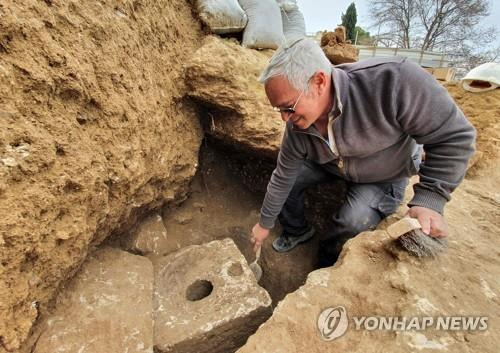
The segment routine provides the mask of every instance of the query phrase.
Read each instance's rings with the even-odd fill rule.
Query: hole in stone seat
[[[190,285],[187,289],[186,294],[186,298],[190,301],[197,301],[202,299],[210,295],[213,289],[213,286],[211,282],[206,280],[196,280],[195,282]]]

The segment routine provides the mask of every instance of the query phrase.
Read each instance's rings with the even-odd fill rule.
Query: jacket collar
[[[334,86],[334,95],[335,103],[332,112],[335,116],[341,114],[345,106],[346,106],[349,86],[349,78],[346,72],[343,70],[332,65],[332,79]]]

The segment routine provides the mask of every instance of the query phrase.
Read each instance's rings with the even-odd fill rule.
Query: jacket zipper
[[[331,143],[329,145],[332,152],[338,156],[338,163],[337,163],[339,168],[344,175],[347,175],[347,170],[344,169],[344,160],[340,154],[340,153],[337,146],[334,134],[333,125],[338,116],[334,118],[333,117],[332,121],[329,121],[328,125],[328,129],[329,135],[332,139]],[[335,151],[333,149],[334,147]],[[340,116],[341,112],[339,115]]]
[[[337,148],[337,154],[338,160],[337,164],[340,170],[343,174],[347,176],[347,171],[345,168],[347,164],[344,160],[340,154]],[[302,131],[294,130],[299,133],[306,134],[319,138],[319,139],[327,144],[329,148],[335,156],[335,152],[332,151],[332,148],[327,140],[323,137],[319,135],[312,133]],[[333,135],[333,127],[332,128],[332,137]],[[335,143],[335,141],[333,138],[333,143]],[[332,124],[333,125],[333,121]]]

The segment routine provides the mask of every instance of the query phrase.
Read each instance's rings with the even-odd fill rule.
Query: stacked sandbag
[[[283,43],[284,39],[281,16],[280,12],[280,8],[275,0],[238,0],[241,6],[245,12],[248,18],[248,22],[243,35],[242,45],[249,48],[256,49],[275,49]]]
[[[276,0],[281,8],[281,13],[283,25],[283,30],[285,41],[289,45],[305,37],[306,35],[306,30],[304,17],[299,8],[297,4],[296,0]]]
[[[241,32],[245,29],[247,22],[247,16],[239,4],[237,0],[196,0],[196,6],[200,18],[205,25],[209,28],[212,33],[220,34]]]
[[[471,70],[462,80],[462,84],[464,89],[471,92],[483,92],[496,89],[496,88],[500,87],[500,63],[489,62],[491,63],[485,63]]]

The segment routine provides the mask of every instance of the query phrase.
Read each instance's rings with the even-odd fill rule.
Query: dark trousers
[[[320,243],[319,260],[319,267],[331,266],[336,259],[345,241],[366,230],[374,229],[382,219],[396,211],[403,199],[405,189],[408,183],[408,178],[391,182],[364,184],[349,183],[345,201],[338,211],[332,217],[332,224]],[[309,225],[305,219],[304,208],[305,189],[309,186],[336,178],[337,176],[326,171],[319,164],[306,160],[279,216],[279,220],[285,232],[290,236],[299,235],[309,229]]]

